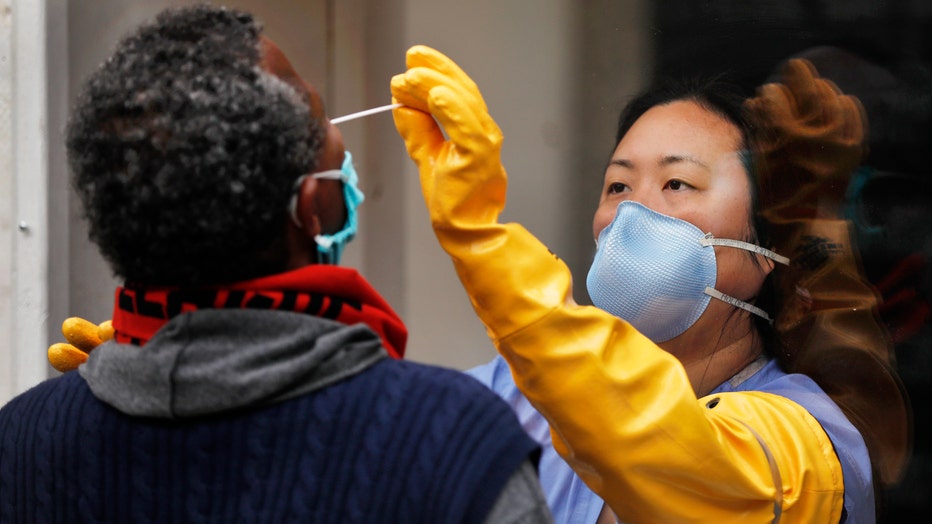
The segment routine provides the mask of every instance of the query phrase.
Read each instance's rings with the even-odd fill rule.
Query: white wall
[[[566,203],[565,195],[574,194],[574,168],[573,87],[575,56],[573,2],[569,0],[536,1],[531,9],[527,2],[480,0],[469,2],[449,1],[408,1],[404,23],[405,47],[417,43],[430,45],[454,59],[479,84],[490,111],[504,134],[502,159],[510,177],[507,204],[501,220],[522,222],[558,253],[565,257],[575,210]],[[404,171],[407,199],[405,209],[406,230],[410,233],[405,276],[409,293],[405,298],[406,318],[412,327],[411,358],[463,367],[479,364],[493,357],[495,352],[452,269],[452,264],[434,240],[419,190],[415,169],[409,160]],[[399,49],[396,60],[399,71],[403,66],[403,50]]]
[[[389,102],[389,77],[404,70],[404,51],[415,42],[430,45],[451,56],[476,80],[505,136],[503,159],[510,176],[509,198],[503,220],[522,222],[568,263],[578,282],[577,300],[588,300],[582,285],[593,248],[590,225],[605,161],[612,148],[613,124],[624,96],[640,86],[650,54],[644,43],[645,4],[644,0],[574,2],[569,0],[232,0],[227,4],[254,11],[265,23],[269,37],[277,41],[302,75],[321,89],[331,117]],[[44,35],[47,51],[24,46],[14,52],[48,59],[47,97],[37,90],[30,99],[38,111],[48,112],[47,152],[29,146],[36,159],[30,163],[30,194],[46,195],[42,220],[49,221],[48,238],[33,237],[36,255],[0,250],[0,332],[9,334],[0,347],[0,402],[46,376],[45,351],[48,341],[60,340],[59,325],[66,316],[77,315],[97,321],[110,317],[113,288],[117,283],[87,237],[76,200],[70,191],[61,134],[69,106],[80,83],[128,29],[165,6],[194,2],[183,0],[51,0],[48,10],[48,32]],[[361,233],[345,254],[346,264],[358,268],[404,317],[410,332],[408,355],[410,359],[463,369],[487,361],[495,353],[458,282],[451,265],[433,239],[413,169],[388,113],[340,125],[348,147],[354,154],[367,200],[361,208]],[[4,151],[30,136],[24,131],[3,132],[12,120],[3,113],[5,91],[11,84],[10,64],[3,61],[17,19],[2,9],[16,0],[0,0],[0,198],[6,198],[0,214],[0,247],[23,241],[12,225],[18,201],[6,190],[25,171],[22,163],[11,164]],[[15,301],[25,284],[15,264],[28,262],[33,284],[45,306],[26,310]],[[35,169],[48,164],[47,174]],[[22,315],[36,319],[23,324]],[[51,254],[42,260],[42,248]]]
[[[0,401],[33,385],[45,376],[47,367],[44,349],[47,345],[48,283],[47,143],[46,67],[45,1],[0,0],[0,198],[3,204],[0,214]]]
[[[0,335],[0,399],[9,398],[13,392],[18,390],[13,383],[16,372],[13,348],[13,296],[14,212],[12,142],[12,23],[11,0],[0,0],[0,198],[3,202],[0,206]]]
[[[479,84],[490,111],[504,133],[503,162],[509,174],[508,202],[501,220],[521,222],[567,262],[575,276],[577,301],[588,301],[583,282],[594,247],[590,221],[597,202],[604,166],[613,147],[614,123],[623,97],[640,87],[649,54],[643,39],[646,11],[642,1],[579,1],[565,0],[528,1],[474,0],[397,0],[382,9],[386,16],[368,21],[385,34],[376,39],[384,44],[372,53],[371,62],[393,73],[404,70],[403,51],[413,44],[428,44],[453,58]],[[461,287],[450,262],[433,237],[418,186],[416,172],[399,141],[392,136],[390,121],[371,148],[384,151],[377,156],[391,158],[389,177],[404,214],[404,244],[400,244],[402,293],[393,303],[401,304],[411,332],[409,358],[463,369],[492,359],[495,352]],[[401,156],[403,168],[399,174],[394,162]],[[368,255],[369,264],[381,259]],[[370,236],[378,226],[370,224]],[[383,244],[383,253],[392,247]]]

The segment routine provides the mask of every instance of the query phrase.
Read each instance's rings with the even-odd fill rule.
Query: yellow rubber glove
[[[794,58],[783,67],[781,82],[763,85],[746,105],[760,135],[758,172],[761,188],[761,212],[770,224],[772,249],[792,259],[790,267],[777,267],[773,275],[779,291],[774,326],[783,346],[777,355],[786,370],[810,375],[833,399],[860,431],[870,449],[873,466],[885,484],[895,483],[902,474],[909,452],[911,429],[906,392],[896,373],[892,344],[878,316],[878,296],[861,269],[848,222],[838,217],[851,174],[862,161],[868,119],[858,98],[842,93],[831,81],[821,78],[810,62]]]
[[[110,319],[97,325],[80,317],[69,317],[62,323],[62,332],[67,342],[52,344],[48,349],[48,359],[53,368],[61,372],[65,372],[73,370],[86,361],[90,352],[99,345],[113,338],[114,332]]]
[[[860,163],[865,153],[866,117],[862,104],[856,97],[843,94],[834,83],[821,77],[811,63],[803,59],[792,59],[783,67],[781,82],[765,84],[758,89],[757,95],[746,102],[751,118],[758,126],[758,171],[760,175],[760,206],[765,217],[775,225],[785,221],[819,216],[835,218],[844,198],[850,175]]]
[[[501,225],[496,221],[504,206],[507,183],[506,171],[500,163],[501,131],[489,115],[484,101],[475,84],[458,66],[443,55],[425,46],[414,46],[407,53],[408,72],[392,79],[393,99],[405,105],[393,111],[397,129],[404,139],[410,156],[420,168],[421,185],[435,233],[443,248],[452,258],[462,279],[467,273],[470,283],[470,297],[481,320],[494,331],[494,338],[501,338],[570,301],[570,276],[565,265],[518,224]],[[493,274],[472,270],[474,261],[496,257],[503,250],[514,255],[527,254],[514,262],[522,267],[522,259],[540,270],[524,273],[520,281],[513,282],[507,297],[498,295],[497,277]],[[439,121],[451,138],[447,141],[431,114]],[[465,260],[471,261],[469,265],[460,264]]]
[[[766,522],[772,520],[776,504],[782,508],[783,522],[839,521],[843,499],[842,474],[831,443],[817,422],[804,409],[784,398],[764,393],[733,393],[719,396],[717,403],[697,400],[681,363],[622,320],[596,308],[576,305],[572,299],[570,273],[566,265],[520,225],[496,223],[505,201],[506,173],[500,162],[501,132],[489,115],[478,88],[458,66],[440,52],[417,45],[407,52],[407,72],[392,79],[392,96],[405,106],[394,110],[395,124],[419,170],[422,188],[436,236],[450,257],[477,313],[512,370],[517,386],[551,424],[554,446],[583,480],[608,503],[622,521],[643,522],[721,521],[726,522]],[[782,479],[778,486],[761,442],[767,442]]]

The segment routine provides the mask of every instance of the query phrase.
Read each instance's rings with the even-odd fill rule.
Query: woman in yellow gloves
[[[620,120],[617,146],[608,165],[593,229],[599,247],[586,284],[597,308],[574,304],[570,273],[563,263],[520,225],[496,222],[505,202],[506,174],[500,162],[501,135],[473,81],[450,59],[428,47],[416,46],[407,51],[407,72],[392,79],[396,126],[420,171],[422,189],[437,238],[450,257],[480,319],[509,365],[518,388],[550,423],[555,449],[624,522],[874,522],[873,476],[889,482],[899,474],[906,454],[906,409],[883,337],[870,315],[874,297],[858,281],[844,223],[833,220],[834,202],[820,200],[820,186],[833,187],[859,160],[864,127],[857,101],[842,95],[801,60],[789,63],[785,85],[766,86],[746,107],[766,138],[755,157],[763,163],[754,179],[749,154],[755,139],[739,103],[704,88],[652,93],[632,104]],[[797,250],[811,255],[811,240],[826,248],[805,264],[780,269]],[[777,227],[775,238],[765,245],[759,214]],[[808,371],[830,384],[835,401],[807,375],[787,371]],[[876,389],[885,410],[876,410],[862,384]],[[895,436],[886,439],[864,428],[882,425]],[[835,284],[853,283],[850,293],[826,293]],[[807,191],[779,192],[781,181]],[[824,345],[835,360],[814,357]],[[762,189],[760,210],[755,198],[758,182]]]

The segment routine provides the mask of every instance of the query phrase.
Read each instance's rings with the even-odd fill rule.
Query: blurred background
[[[404,51],[415,43],[427,44],[451,56],[477,81],[504,135],[503,160],[509,174],[509,200],[502,220],[521,222],[567,262],[576,278],[575,300],[588,303],[584,282],[594,250],[590,221],[598,200],[603,170],[614,147],[614,120],[627,99],[656,77],[722,74],[751,92],[773,76],[788,56],[809,56],[821,73],[864,102],[870,122],[870,153],[849,186],[846,215],[852,222],[866,274],[883,300],[881,315],[896,345],[899,370],[914,405],[914,457],[901,486],[887,494],[885,520],[898,523],[932,511],[929,411],[922,403],[932,386],[930,335],[932,188],[928,155],[932,148],[932,3],[919,0],[833,0],[829,1],[701,0],[472,0],[232,0],[220,3],[255,13],[301,74],[321,91],[331,118],[390,102],[389,77],[404,70]],[[62,140],[68,109],[83,78],[106,57],[123,33],[167,6],[195,3],[177,0],[0,0],[0,403],[55,373],[46,364],[45,347],[61,339],[60,321],[75,314],[98,322],[110,317],[115,280],[87,237],[69,182]],[[416,174],[388,113],[340,124],[348,149],[352,151],[367,200],[360,209],[361,233],[345,252],[345,263],[360,270],[402,315],[411,332],[407,356],[413,360],[463,369],[488,361],[495,353],[459,284],[450,263],[434,241],[419,191]]]

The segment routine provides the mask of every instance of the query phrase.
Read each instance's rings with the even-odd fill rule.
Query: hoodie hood
[[[145,346],[108,342],[94,349],[86,362],[77,369],[98,399],[129,415],[163,418],[180,418],[219,413],[237,409],[271,404],[313,391],[360,372],[387,356],[377,335],[363,323],[350,326],[318,317],[283,311],[205,309],[179,315],[170,321],[152,337]]]

